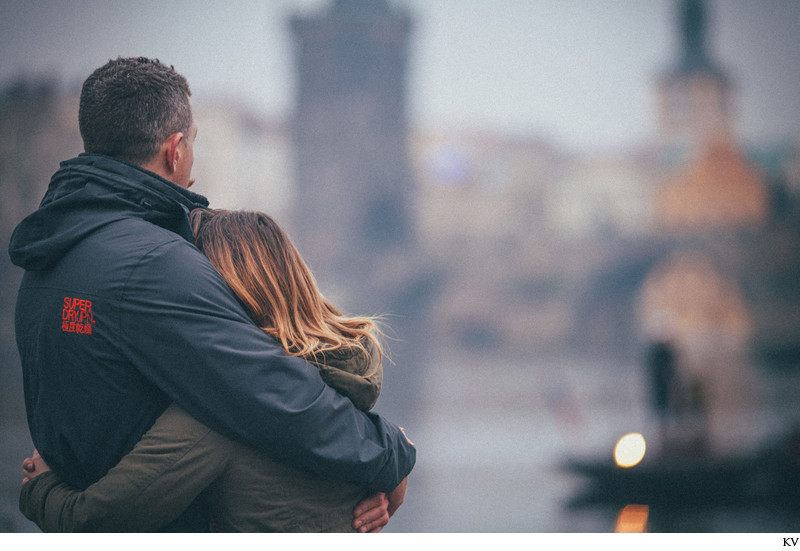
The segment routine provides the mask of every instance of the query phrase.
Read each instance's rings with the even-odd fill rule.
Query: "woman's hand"
[[[23,479],[22,484],[24,484],[36,476],[42,473],[50,470],[49,466],[43,460],[36,449],[34,449],[32,457],[27,458],[23,461],[22,465],[24,478]]]

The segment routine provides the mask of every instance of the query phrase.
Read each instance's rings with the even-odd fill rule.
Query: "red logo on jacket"
[[[66,332],[86,334],[92,334],[92,326],[95,322],[93,318],[92,307],[92,302],[88,300],[66,297],[64,299],[62,315],[62,331]]]

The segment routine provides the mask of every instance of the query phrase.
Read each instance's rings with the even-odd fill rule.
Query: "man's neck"
[[[161,177],[166,180],[171,181],[170,175],[164,168],[157,158],[155,158],[139,165],[140,167]]]

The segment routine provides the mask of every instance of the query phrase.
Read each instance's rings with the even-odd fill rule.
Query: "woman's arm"
[[[226,452],[228,440],[195,420],[174,403],[158,419],[133,450],[103,477],[83,491],[62,482],[54,472],[46,472],[24,483],[20,499],[20,508],[24,515],[46,532],[117,532],[154,531],[172,522],[188,507],[191,502],[219,476],[228,461]]]

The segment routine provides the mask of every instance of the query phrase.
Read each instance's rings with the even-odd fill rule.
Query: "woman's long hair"
[[[253,321],[264,331],[277,339],[289,355],[309,357],[346,347],[358,347],[366,351],[364,338],[373,341],[378,353],[382,354],[378,339],[379,331],[373,317],[346,317],[320,293],[312,273],[287,235],[271,217],[261,212],[196,209],[190,215],[196,245],[207,257],[236,295]]]

